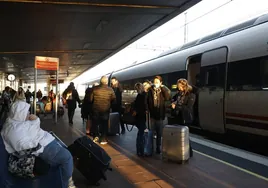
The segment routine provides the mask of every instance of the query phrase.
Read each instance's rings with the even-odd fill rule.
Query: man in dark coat
[[[108,87],[108,78],[105,76],[103,76],[100,81],[100,85],[94,87],[93,90],[90,95],[90,101],[92,104],[92,119],[93,121],[92,128],[94,136],[94,142],[101,142],[101,144],[107,144],[107,140],[106,138],[108,131],[108,124],[110,112],[111,104],[116,99],[115,94],[112,88]],[[101,138],[99,138],[99,133],[101,133]],[[98,131],[98,130],[98,125],[100,129],[100,131]]]

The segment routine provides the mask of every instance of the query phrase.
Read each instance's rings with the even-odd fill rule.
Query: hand
[[[29,116],[29,120],[32,120],[30,121],[35,120],[37,119],[37,116],[33,114],[30,114]]]
[[[172,109],[175,109],[176,106],[175,103],[172,103],[171,105]]]
[[[133,111],[132,116],[136,116],[136,111]]]

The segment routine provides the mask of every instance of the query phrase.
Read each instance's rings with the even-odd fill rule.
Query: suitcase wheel
[[[100,186],[100,183],[98,182],[94,185],[96,186]]]

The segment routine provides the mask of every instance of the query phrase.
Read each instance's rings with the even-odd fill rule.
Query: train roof
[[[198,45],[201,44],[226,36],[234,33],[263,23],[268,21],[268,14],[264,14],[264,15],[257,17],[241,23],[228,28],[214,33],[204,37],[198,39],[190,42],[183,45],[164,52],[160,54],[157,58],[173,53],[190,48]]]

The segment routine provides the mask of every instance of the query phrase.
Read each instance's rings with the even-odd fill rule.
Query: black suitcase
[[[72,153],[74,160],[75,167],[86,177],[90,185],[99,185],[99,181],[102,179],[106,180],[106,171],[108,170],[112,170],[110,167],[111,158],[110,157],[105,151],[105,150],[95,143],[89,138],[86,136],[82,136],[84,137],[79,138],[72,143],[68,148],[71,153]]]
[[[114,113],[110,113],[109,117],[108,128],[108,135],[113,136],[119,134],[120,134],[120,116],[118,112],[112,112]]]

